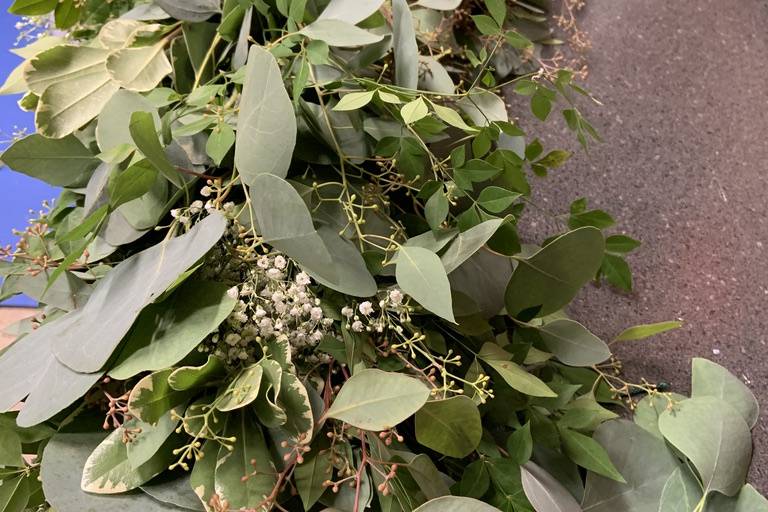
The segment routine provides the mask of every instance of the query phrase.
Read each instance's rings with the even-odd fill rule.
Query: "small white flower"
[[[174,218],[178,218],[180,214],[180,210],[178,209],[172,209],[170,212],[171,217]]]
[[[178,220],[181,224],[187,225],[190,221],[189,217],[185,216],[180,216],[179,215]]]
[[[233,346],[239,343],[241,339],[240,335],[236,333],[231,333],[226,336],[224,341],[228,344],[228,345]]]
[[[323,317],[323,312],[321,308],[319,307],[313,307],[310,312],[311,319],[315,321],[320,321]]]
[[[361,332],[364,330],[364,326],[362,322],[358,320],[354,322],[353,322],[351,327],[353,331],[357,332]]]
[[[342,308],[341,313],[344,317],[350,318],[352,317],[354,313],[353,309],[347,306],[346,306]]]
[[[373,313],[374,311],[372,304],[370,301],[365,301],[360,304],[359,303],[358,309],[360,313],[367,316]]]
[[[279,269],[283,269],[287,266],[287,262],[285,258],[281,255],[277,255],[274,260],[274,266]]]
[[[196,200],[191,203],[189,210],[190,214],[196,214],[201,212],[203,207],[203,202],[200,200]]]
[[[282,278],[282,273],[279,269],[275,268],[269,268],[266,273],[268,278],[277,280]]]
[[[298,285],[305,286],[311,284],[311,279],[307,273],[303,271],[296,275],[296,276],[295,280]]]
[[[237,287],[238,286],[234,286],[229,289],[226,291],[228,297],[232,299],[237,299],[239,296],[239,291]]]
[[[397,289],[396,289],[389,291],[389,300],[395,305],[399,305],[401,304],[403,299],[403,295],[401,291]]]
[[[208,186],[203,186],[200,191],[200,195],[204,197],[210,197],[210,196],[212,193],[212,189]]]
[[[266,269],[270,266],[270,262],[268,257],[266,256],[261,256],[257,261],[257,265],[259,268]]]

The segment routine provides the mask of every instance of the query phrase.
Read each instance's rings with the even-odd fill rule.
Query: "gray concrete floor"
[[[631,258],[635,274],[635,293],[625,296],[590,286],[574,303],[571,313],[607,339],[633,324],[676,319],[684,319],[685,327],[673,333],[616,347],[630,377],[670,381],[677,390],[688,391],[691,357],[707,357],[727,367],[746,382],[768,410],[768,156],[768,3],[756,0],[588,0],[580,22],[592,39],[587,86],[605,105],[586,108],[588,116],[606,139],[585,155],[565,129],[540,128],[546,147],[564,147],[574,150],[573,160],[536,186],[537,201],[556,211],[566,211],[569,201],[584,194],[593,206],[609,210],[618,220],[617,232],[627,232],[644,242]],[[764,414],[754,431],[755,447],[751,480],[763,492],[768,491],[768,415]],[[533,234],[545,232],[541,222],[526,229]]]

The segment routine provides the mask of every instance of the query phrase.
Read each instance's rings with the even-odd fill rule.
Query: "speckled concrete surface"
[[[566,211],[569,200],[584,194],[594,206],[611,211],[619,221],[618,229],[641,239],[645,244],[630,258],[636,273],[636,291],[628,297],[590,286],[576,301],[570,312],[607,339],[632,324],[681,318],[686,323],[684,329],[643,342],[624,345],[616,349],[631,376],[670,381],[676,389],[688,391],[691,357],[706,356],[730,369],[748,383],[768,411],[768,101],[768,3],[755,0],[588,0],[580,22],[592,39],[588,85],[605,105],[586,109],[606,141],[585,154],[565,131],[544,133],[545,145],[574,149],[574,159],[537,186],[538,200],[554,210]],[[764,413],[755,431],[755,452],[751,479],[763,493],[768,492],[768,414]],[[529,233],[543,233],[541,225],[527,228]]]

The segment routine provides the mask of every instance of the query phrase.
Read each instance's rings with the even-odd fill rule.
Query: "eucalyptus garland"
[[[712,361],[694,359],[691,399],[650,383],[625,383],[608,345],[563,311],[583,286],[593,280],[630,290],[633,280],[624,256],[640,244],[628,235],[609,233],[614,219],[577,198],[568,212],[552,213],[536,204],[530,186],[569,159],[566,151],[545,148],[510,117],[501,91],[529,97],[531,112],[543,123],[556,111],[585,148],[599,138],[578,105],[593,98],[544,49],[556,42],[548,25],[548,3],[542,0],[153,0],[15,0],[9,10],[21,16],[20,64],[0,92],[22,95],[20,108],[35,112],[36,134],[19,137],[1,156],[10,168],[62,188],[61,196],[32,219],[15,246],[2,249],[2,298],[25,292],[45,305],[38,317],[16,326],[20,336],[0,357],[0,464],[0,511],[289,511],[740,512],[768,510],[767,501],[746,482],[759,406],[745,384]],[[521,242],[516,225],[523,215],[553,216],[559,228],[547,240]],[[611,342],[639,340],[680,326],[678,321],[629,327]]]

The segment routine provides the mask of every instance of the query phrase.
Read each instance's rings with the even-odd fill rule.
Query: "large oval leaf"
[[[331,0],[317,19],[337,19],[355,25],[364,20],[376,12],[383,3],[383,0]]]
[[[425,446],[450,457],[462,458],[473,452],[477,447],[482,437],[482,425],[479,411],[473,400],[467,396],[456,396],[446,399],[427,402],[415,415],[415,431],[418,442]]]
[[[237,125],[235,153],[235,163],[244,183],[253,186],[255,178],[260,174],[267,173],[282,177],[286,176],[291,162],[297,131],[296,119],[291,101],[284,86],[280,69],[272,53],[255,44],[250,50],[245,73],[245,78]]]
[[[441,260],[448,274],[452,272],[484,246],[504,221],[504,219],[492,219],[481,223],[459,234],[451,243],[441,257]]]
[[[195,349],[202,340],[225,320],[235,307],[237,299],[227,296],[227,284],[208,281],[191,281],[182,285],[169,299],[146,307],[140,314],[126,338],[118,360],[109,372],[110,376],[119,380],[124,380],[144,371],[158,370],[174,365]]]
[[[420,247],[403,245],[397,253],[396,276],[397,282],[404,292],[409,295],[427,310],[445,319],[455,323],[450,292],[450,284],[444,267],[439,258],[434,252]]]
[[[79,321],[63,329],[53,349],[57,359],[74,370],[81,372],[96,372],[103,367],[142,309],[157,298],[162,293],[186,270],[207,253],[223,234],[226,227],[226,221],[222,215],[214,213],[197,224],[186,234],[160,243],[128,258],[111,270],[97,285],[88,302],[79,312]],[[135,279],[138,274],[143,279]]]
[[[578,322],[568,319],[558,319],[537,328],[548,350],[564,363],[573,366],[591,366],[602,362],[609,358],[611,353],[607,345]]]
[[[419,69],[418,48],[412,15],[406,0],[392,0],[393,40],[395,63],[395,82],[398,86],[416,90],[418,85]]]
[[[71,135],[60,139],[50,139],[38,134],[32,134],[13,143],[2,155],[2,160],[7,166],[16,171],[41,180],[51,185],[58,186],[78,185],[87,181],[89,175],[100,163],[86,147],[76,137]]]
[[[759,405],[754,395],[744,383],[723,367],[711,361],[701,358],[694,358],[692,362],[692,378],[691,397],[696,398],[704,396],[715,397],[725,401],[740,413],[750,428],[756,425],[759,414]]]
[[[569,303],[575,296],[584,284],[594,277],[601,264],[604,250],[604,241],[601,231],[592,227],[583,227],[565,234],[557,238],[529,258],[518,258],[518,264],[507,287],[505,301],[508,314],[515,316],[524,310],[539,307],[537,317],[553,313]]]
[[[326,413],[326,417],[338,419],[363,430],[380,431],[394,427],[419,410],[426,402],[430,394],[429,388],[418,379],[401,374],[374,369],[366,369],[357,372],[343,385],[336,398]]]
[[[472,498],[457,496],[443,496],[429,501],[415,509],[414,512],[500,512],[498,509],[476,499]]]
[[[106,67],[110,77],[126,89],[141,92],[151,90],[156,87],[163,78],[172,72],[172,67],[165,53],[165,42],[161,41],[155,45],[120,49],[110,54],[106,62]]]
[[[327,19],[319,19],[303,28],[298,32],[312,39],[324,41],[330,46],[345,47],[363,46],[375,43],[382,40],[383,36],[375,34],[342,20],[329,18]]]
[[[533,462],[529,462],[520,467],[521,473],[521,480],[524,491],[536,512],[582,512],[581,508],[573,496],[551,475]]]
[[[206,20],[218,12],[220,12],[220,0],[156,0],[153,2],[174,18],[184,21],[195,22],[201,22]]]
[[[104,438],[104,433],[76,433],[74,434],[56,434],[46,446],[42,460],[41,476],[43,489],[46,500],[59,512],[82,511],[99,511],[118,510],[122,512],[168,512],[179,511],[175,507],[159,502],[142,493],[108,495],[88,494],[80,488],[82,472],[86,460],[93,450]]]
[[[706,491],[717,491],[729,496],[736,495],[744,484],[752,453],[752,441],[748,426],[739,412],[722,400],[707,395],[683,401],[676,407],[661,414],[659,421],[659,428],[665,439],[686,456],[692,463],[699,473]]]

